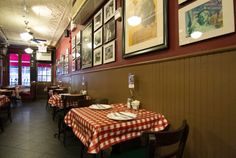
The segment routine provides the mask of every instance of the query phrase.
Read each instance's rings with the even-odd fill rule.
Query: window
[[[22,78],[21,76],[22,80],[22,85],[26,86],[30,86],[30,55],[28,54],[22,54]]]
[[[38,81],[51,82],[51,64],[39,63],[37,65],[37,73],[38,71],[37,79]]]
[[[11,86],[18,85],[18,78],[19,80],[18,75],[18,66],[19,68],[18,61],[18,54],[10,54],[9,57],[10,57],[9,68],[9,82]]]

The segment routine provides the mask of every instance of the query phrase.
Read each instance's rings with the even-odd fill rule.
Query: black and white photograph
[[[115,61],[115,41],[113,41],[109,43],[105,45],[104,44],[103,53],[103,59],[104,63],[109,63]]]
[[[72,48],[72,59],[74,60],[76,57],[76,48]]]
[[[83,69],[84,68],[92,67],[92,23],[91,23],[83,30],[82,35],[82,59],[81,63]]]
[[[104,43],[106,43],[114,39],[116,35],[115,29],[116,31],[115,26],[115,19],[114,18],[112,19],[104,25]]]
[[[81,43],[81,31],[79,31],[76,35],[76,43],[77,45]]]
[[[100,46],[101,46],[103,41],[102,40],[102,31],[103,33],[102,28],[101,28],[95,32],[94,35],[94,48],[96,48]]]
[[[75,48],[76,44],[76,36],[73,36],[71,40],[72,48]]]
[[[101,9],[94,17],[94,31],[95,31],[102,26],[103,20],[103,9]]]
[[[115,4],[115,0],[110,0],[109,3],[108,1],[104,7],[104,23],[105,23],[111,18],[115,15],[115,11],[116,5]]]
[[[95,49],[93,55],[93,65],[95,66],[103,64],[102,63],[102,47],[98,47],[100,48]]]

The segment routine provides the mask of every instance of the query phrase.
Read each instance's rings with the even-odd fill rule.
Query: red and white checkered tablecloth
[[[70,110],[67,114],[64,119],[65,123],[70,127],[71,127],[74,133],[82,142],[88,149],[87,153],[98,153],[100,150],[105,149],[115,144],[135,138],[140,136],[143,131],[160,131],[164,129],[168,125],[168,121],[165,119],[164,115],[142,109],[136,111],[127,109],[125,104],[112,104],[112,108],[105,110],[97,110],[91,109],[87,107],[81,108],[74,108]],[[137,117],[135,119],[127,121],[120,121],[112,120],[107,117],[107,113],[116,112],[118,111],[129,111],[137,114]]]
[[[0,107],[3,106],[8,102],[10,102],[10,99],[6,96],[4,95],[0,95]]]
[[[56,94],[54,95],[53,95],[49,98],[48,103],[53,107],[63,108],[63,102],[61,96],[57,94]]]

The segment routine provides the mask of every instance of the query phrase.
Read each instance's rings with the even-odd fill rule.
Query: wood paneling
[[[236,90],[236,50],[230,50],[230,51],[201,55],[193,57],[188,57],[146,64],[88,73],[86,74],[78,74],[71,76],[72,90],[81,90],[81,80],[83,75],[87,83],[88,93],[93,97],[105,97],[109,99],[110,103],[125,102],[129,95],[127,79],[129,73],[134,73],[136,77],[136,98],[141,101],[143,107],[164,114],[174,127],[180,124],[183,119],[187,119],[190,126],[190,132],[185,152],[185,158],[221,158],[223,157],[232,158],[236,156],[236,148],[235,144],[236,140],[236,124],[236,96],[235,98]],[[64,81],[69,81],[71,77],[66,77]]]

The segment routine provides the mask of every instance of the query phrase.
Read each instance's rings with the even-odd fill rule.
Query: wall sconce
[[[32,49],[29,47],[24,50],[27,54],[32,54],[33,53],[33,49]]]

